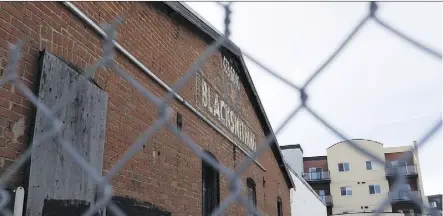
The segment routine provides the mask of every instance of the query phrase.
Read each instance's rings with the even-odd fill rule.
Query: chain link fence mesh
[[[241,176],[252,162],[265,151],[283,128],[304,108],[311,116],[337,136],[344,140],[349,140],[349,145],[380,164],[386,165],[383,159],[376,156],[362,148],[351,140],[342,132],[331,123],[326,121],[313,107],[309,106],[306,90],[316,79],[335,59],[338,54],[343,51],[356,34],[370,21],[377,23],[379,27],[393,34],[399,39],[416,47],[417,51],[426,53],[431,58],[438,58],[441,62],[441,53],[420,43],[386,23],[377,16],[378,4],[370,1],[367,14],[332,54],[323,62],[319,66],[302,86],[294,85],[291,81],[284,78],[255,59],[248,52],[243,52],[244,56],[255,63],[274,77],[300,93],[301,104],[293,109],[282,124],[277,127],[274,134],[269,135],[262,143],[257,145],[257,149],[251,156],[242,161],[236,169],[232,170],[217,162],[207,153],[201,150],[198,144],[169,121],[172,115],[172,110],[168,105],[174,98],[174,94],[182,88],[198,73],[208,58],[215,54],[223,44],[229,40],[231,19],[231,3],[215,3],[224,8],[225,14],[224,24],[225,30],[223,35],[210,44],[184,75],[172,86],[172,90],[162,98],[156,96],[140,84],[130,75],[116,64],[114,60],[116,54],[115,49],[116,27],[125,20],[118,18],[110,25],[101,25],[106,34],[103,45],[104,56],[97,62],[87,68],[83,76],[89,79],[100,68],[105,67],[109,68],[134,86],[146,99],[155,104],[158,109],[158,116],[156,120],[124,154],[105,176],[98,173],[78,154],[68,140],[64,140],[59,132],[63,124],[56,117],[56,113],[72,102],[75,97],[75,89],[54,106],[49,107],[42,103],[32,91],[22,82],[17,74],[20,58],[20,51],[25,42],[21,41],[10,47],[6,71],[0,82],[0,86],[11,83],[19,90],[45,115],[50,119],[50,130],[40,135],[34,139],[34,145],[50,138],[56,138],[61,146],[72,158],[95,182],[101,188],[96,202],[82,215],[89,216],[106,207],[108,211],[112,211],[114,215],[123,216],[127,215],[111,201],[113,194],[113,189],[110,183],[111,179],[142,147],[160,128],[165,126],[184,142],[195,154],[229,179],[229,196],[222,200],[211,215],[221,215],[233,202],[238,202],[244,205],[248,210],[258,215],[265,215],[262,211],[254,206],[252,201],[242,195],[243,186]],[[24,151],[10,168],[1,176],[0,183],[0,213],[8,216],[12,215],[11,210],[6,207],[11,198],[5,186],[15,173],[19,171],[26,161],[30,158],[31,147]],[[400,167],[396,167],[395,184],[388,199],[384,200],[373,215],[378,216],[392,201],[392,194],[399,192],[401,184],[406,182],[406,176],[401,174]],[[436,119],[417,141],[417,147],[425,146],[432,136],[439,132],[442,126],[442,119]],[[412,194],[408,194],[413,202],[433,215],[438,213]],[[400,160],[398,164],[413,157],[412,153],[404,155]]]

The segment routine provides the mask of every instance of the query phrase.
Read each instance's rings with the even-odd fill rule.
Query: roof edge
[[[224,45],[223,43],[223,47],[230,51],[239,61],[243,70],[244,74],[246,78],[245,83],[250,90],[253,97],[248,99],[252,100],[251,101],[264,130],[265,134],[270,135],[274,137],[273,142],[271,146],[272,151],[283,174],[289,189],[290,188],[295,188],[294,184],[287,166],[285,165],[281,151],[274,133],[263,107],[251,78],[249,72],[247,68],[240,48],[235,45],[229,38]],[[186,3],[182,2],[173,2],[163,1],[163,3],[179,14],[189,22],[196,27],[205,34],[203,36],[208,36],[214,40],[223,35],[215,29],[209,22],[202,17],[195,11],[189,7]]]
[[[384,149],[384,153],[387,154],[397,153],[406,152],[414,152],[414,147],[412,146],[396,146],[392,147],[385,147]]]
[[[303,157],[303,161],[308,161],[323,160],[327,160],[327,156],[313,156],[311,157]]]
[[[435,194],[431,195],[427,195],[426,197],[442,197],[443,195],[443,194]]]
[[[290,144],[292,145],[288,145],[280,146],[281,151],[282,150],[293,149],[297,149],[297,148],[301,150],[302,154],[303,152],[303,150],[300,144]]]
[[[334,146],[345,142],[352,141],[367,141],[379,144],[383,146],[384,145],[380,142],[368,139],[357,138],[355,139],[351,139],[340,141],[332,145],[327,148],[328,149]]]

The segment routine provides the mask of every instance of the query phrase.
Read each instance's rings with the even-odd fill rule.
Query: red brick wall
[[[303,161],[304,167],[304,172],[309,172],[309,168],[313,167],[322,168],[323,168],[324,171],[326,171],[328,170],[328,166],[327,161],[326,159],[322,160],[308,160]]]
[[[27,40],[22,52],[19,76],[35,93],[37,77],[37,59],[40,50],[45,49],[65,59],[82,68],[97,62],[103,54],[101,46],[102,39],[60,3],[50,2],[1,2],[0,7],[0,69],[3,74],[6,63],[7,43],[15,43],[19,38]],[[123,15],[124,23],[118,27],[117,41],[166,83],[170,85],[179,79],[209,44],[188,29],[173,21],[165,14],[154,9],[151,4],[140,2],[73,2],[96,23],[110,23],[117,15]],[[113,179],[112,183],[116,194],[150,202],[177,215],[201,215],[201,159],[194,155],[187,146],[163,127],[147,144]],[[109,94],[104,162],[104,174],[116,163],[125,151],[148,126],[152,125],[157,115],[157,108],[140,94],[130,84],[108,69],[101,69],[95,75],[94,80]],[[35,113],[32,105],[19,91],[10,85],[5,85],[0,91],[0,164],[4,168],[21,153],[29,142]],[[290,215],[289,191],[282,174],[270,149],[260,156],[259,161],[266,169],[266,173],[255,164],[250,165],[243,178],[252,177],[257,184],[257,200],[259,208],[270,215],[277,215],[277,196],[282,197],[284,215]],[[175,101],[170,104],[175,111],[179,111],[183,115],[184,125],[183,131],[204,149],[211,151],[224,166],[234,169],[233,145],[185,107]],[[119,53],[114,60],[145,87],[161,98],[166,92],[126,58]],[[263,132],[243,89],[242,96],[243,117],[257,134],[258,143],[263,137]],[[203,69],[205,76],[217,86],[223,85],[218,79],[221,75],[221,56],[219,52],[207,62]],[[179,92],[188,101],[195,103],[195,81],[191,80],[187,86]],[[238,204],[233,204],[228,211],[228,215],[245,215],[245,209]],[[221,175],[221,200],[229,195],[227,179]],[[237,150],[236,155],[237,164],[246,156]],[[18,176],[13,183],[17,184],[21,181]]]
[[[408,153],[409,152],[398,152],[394,153],[386,153],[385,155],[385,159],[388,164],[391,161],[397,160],[404,156],[404,155]],[[412,179],[409,179],[407,180],[407,184],[409,184],[411,188],[411,190],[418,190],[417,181],[416,177]],[[412,165],[414,164],[413,159],[414,158],[410,158],[407,162],[408,165]],[[389,183],[390,189],[391,187],[392,189],[393,183],[391,180]]]
[[[385,155],[385,159],[387,163],[391,161],[397,160],[404,156],[404,155],[408,153],[409,152],[397,152],[395,153],[386,153]],[[413,159],[414,158],[410,158],[407,162],[408,165],[412,165],[414,164]]]
[[[412,191],[420,190],[419,189],[417,183],[417,179],[415,178],[411,179],[407,179],[407,183],[405,184],[409,184]],[[393,181],[389,181],[389,187],[391,191],[392,187],[393,189],[394,183]]]

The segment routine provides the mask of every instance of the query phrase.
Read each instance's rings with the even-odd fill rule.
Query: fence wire
[[[169,105],[174,98],[175,92],[179,92],[199,71],[207,60],[213,55],[229,40],[231,19],[231,3],[216,3],[225,10],[224,19],[224,34],[211,43],[180,79],[172,87],[172,91],[170,91],[162,98],[155,96],[152,92],[145,88],[123,69],[118,66],[114,60],[116,54],[115,49],[116,27],[124,21],[118,17],[111,25],[101,25],[106,34],[103,45],[104,56],[94,64],[87,68],[83,76],[89,78],[99,69],[105,67],[109,68],[133,85],[146,99],[155,104],[158,109],[158,115],[155,121],[130,147],[105,176],[96,172],[92,166],[80,156],[68,140],[64,140],[60,132],[63,125],[56,116],[57,112],[64,108],[74,100],[76,91],[73,89],[69,95],[65,95],[61,101],[50,107],[43,104],[31,90],[21,81],[17,75],[20,57],[20,51],[25,42],[20,41],[14,45],[10,45],[9,59],[4,77],[0,81],[0,87],[10,83],[23,93],[29,101],[50,120],[49,130],[34,139],[34,145],[54,137],[62,147],[83,170],[87,173],[100,189],[98,194],[98,198],[82,216],[90,216],[105,208],[119,216],[127,215],[116,205],[110,201],[113,195],[113,190],[110,180],[125,165],[160,128],[164,127],[170,130],[186,144],[192,152],[217,170],[229,180],[229,188],[230,194],[224,199],[211,215],[220,215],[235,202],[243,204],[249,211],[259,215],[265,215],[261,210],[253,205],[252,201],[242,195],[243,186],[241,177],[249,165],[266,150],[270,147],[270,144],[287,124],[304,108],[311,116],[337,136],[344,140],[348,140],[349,145],[377,162],[386,166],[383,159],[367,151],[348,138],[348,136],[326,120],[308,104],[308,95],[306,91],[319,75],[323,73],[326,69],[344,49],[358,32],[370,21],[374,21],[380,27],[393,34],[399,39],[416,47],[417,51],[423,52],[434,58],[441,60],[441,53],[420,43],[386,23],[377,16],[378,4],[370,1],[367,14],[340,45],[312,74],[306,82],[301,86],[294,85],[291,81],[280,76],[278,72],[272,70],[253,58],[249,53],[243,52],[244,56],[287,85],[300,92],[300,98],[301,104],[293,109],[282,124],[278,126],[274,133],[267,136],[250,158],[246,157],[235,170],[231,169],[216,161],[199,147],[198,143],[194,142],[188,135],[180,130],[173,124],[168,122],[172,116],[172,110]],[[6,183],[11,180],[12,176],[19,171],[24,163],[30,158],[31,148],[27,148],[0,178],[0,212],[7,216],[12,215],[10,210],[6,207],[10,200],[10,196],[6,189]],[[393,200],[392,195],[400,191],[400,185],[406,182],[406,176],[402,175],[400,166],[403,162],[414,156],[410,153],[403,156],[396,167],[395,182],[392,193],[386,198],[373,215],[378,216]],[[434,135],[439,132],[442,126],[442,119],[436,119],[423,134],[417,143],[417,147],[421,147],[427,144],[429,139]],[[437,215],[436,210],[432,209],[410,193],[408,195],[413,202],[433,215]],[[74,89],[79,87],[78,82]]]

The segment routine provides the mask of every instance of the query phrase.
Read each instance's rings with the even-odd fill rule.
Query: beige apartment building
[[[351,147],[347,141],[343,141],[330,146],[327,150],[327,156],[308,157],[304,157],[303,162],[303,176],[310,185],[323,198],[328,205],[328,215],[342,215],[351,214],[354,216],[359,213],[364,215],[377,209],[380,205],[392,192],[395,170],[389,165],[400,165],[400,172],[407,177],[407,183],[401,186],[401,191],[394,194],[394,201],[384,209],[385,215],[398,215],[396,213],[407,213],[399,215],[426,215],[424,211],[412,201],[408,194],[414,196],[427,204],[427,199],[423,191],[423,186],[420,171],[420,166],[417,149],[415,145],[398,147],[384,147],[383,144],[375,141],[360,139],[353,139],[354,142],[367,151],[372,153],[378,157],[384,159],[383,164],[378,164],[360,151]],[[413,152],[413,158],[402,164],[397,160],[409,152]]]

